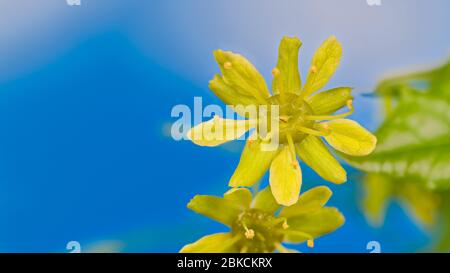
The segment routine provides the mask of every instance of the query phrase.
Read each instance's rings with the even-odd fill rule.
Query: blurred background
[[[239,52],[248,58],[270,82],[272,69],[276,64],[278,43],[283,35],[298,36],[303,42],[300,58],[303,79],[315,49],[330,35],[336,35],[344,47],[343,59],[336,75],[326,87],[353,86],[356,94],[354,119],[373,131],[381,123],[380,100],[363,94],[371,93],[381,77],[402,68],[417,68],[444,63],[450,52],[450,2],[446,0],[381,0],[381,6],[369,6],[366,0],[272,0],[192,0],[188,1],[102,0],[81,0],[81,6],[69,6],[65,0],[0,0],[0,252],[68,252],[65,245],[70,241],[79,241],[83,251],[173,252],[204,235],[227,230],[223,226],[188,210],[185,205],[196,194],[221,195],[227,188],[227,181],[238,163],[243,141],[212,149],[197,146],[187,141],[174,141],[170,136],[170,126],[176,119],[170,116],[172,107],[178,104],[193,106],[193,96],[202,96],[204,104],[222,104],[207,88],[208,81],[219,71],[212,55],[213,50],[219,48]],[[397,202],[390,203],[384,226],[374,228],[366,220],[361,209],[359,172],[347,166],[350,182],[337,187],[323,180],[304,165],[304,190],[318,184],[330,186],[335,193],[330,204],[338,207],[346,217],[346,224],[337,231],[317,240],[314,249],[297,248],[309,252],[368,252],[366,246],[369,241],[379,241],[382,252],[414,252],[426,250],[432,242],[432,235],[408,216]]]

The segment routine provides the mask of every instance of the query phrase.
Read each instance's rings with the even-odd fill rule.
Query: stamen
[[[245,237],[248,239],[253,239],[255,235],[255,233],[253,229],[247,229],[245,233]]]
[[[307,245],[309,248],[313,248],[314,246],[314,240],[312,239],[308,240],[307,241]]]
[[[228,70],[232,68],[232,66],[231,62],[227,61],[228,62],[225,62],[223,66],[224,66],[224,68]]]
[[[296,155],[294,143],[292,137],[290,133],[289,132],[286,136],[287,138],[290,151],[291,155],[292,158],[291,158],[293,162],[291,163],[296,163]],[[296,168],[296,165],[293,167]]]
[[[312,74],[313,72],[313,74],[317,73],[317,68],[314,64],[313,66],[311,66],[310,70]]]
[[[274,77],[279,75],[280,74],[280,70],[279,69],[275,67],[274,69],[273,67],[272,74]]]
[[[289,227],[288,223],[287,225],[287,220],[285,220],[282,225],[283,230],[284,229],[288,229]]]
[[[321,121],[328,120],[339,119],[344,118],[352,114],[353,114],[354,110],[353,106],[353,102],[352,100],[348,100],[347,103],[347,107],[349,108],[349,112],[344,113],[336,115],[311,115],[305,116],[306,121],[307,120],[314,121]]]
[[[248,229],[245,223],[243,223],[244,229],[245,229],[245,233],[244,234],[247,239],[253,239],[255,235],[255,233],[253,229]]]
[[[304,133],[316,136],[326,136],[330,133],[326,132],[320,131],[305,127],[301,126],[297,126],[296,129]]]

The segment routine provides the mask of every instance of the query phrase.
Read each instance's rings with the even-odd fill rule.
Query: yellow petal
[[[255,106],[259,105],[258,101],[253,96],[246,94],[242,94],[237,91],[224,81],[223,77],[219,75],[215,75],[213,79],[209,83],[209,87],[219,99],[220,99],[226,104],[231,107],[240,115],[244,117],[249,117],[249,114],[244,111],[244,108],[250,106]],[[244,107],[233,107],[238,105]]]
[[[270,95],[270,93],[263,77],[251,63],[247,59],[240,55],[229,51],[215,50],[214,55],[223,75],[224,83],[241,95],[252,97],[261,104],[265,104]]]
[[[234,252],[237,250],[233,250],[233,246],[236,241],[230,233],[218,233],[205,236],[193,243],[184,246],[180,251],[180,253],[221,253]]]
[[[274,198],[270,188],[269,186],[264,189],[258,192],[253,201],[250,207],[260,210],[264,211],[271,214],[275,213],[280,207],[279,205]]]
[[[224,194],[224,198],[233,202],[239,205],[243,208],[241,209],[246,209],[250,207],[250,204],[252,200],[252,194],[249,189],[245,188],[233,188],[228,191]]]
[[[346,182],[347,178],[346,176],[346,172],[340,164],[328,150],[328,148],[323,144],[322,140],[315,136],[310,135],[299,143],[296,144],[296,149],[299,156],[303,162],[304,162],[315,171],[324,179],[331,182],[339,184]]]
[[[344,224],[345,220],[344,216],[335,208],[325,207],[311,213],[302,214],[293,218],[289,218],[288,222],[289,226],[289,230],[299,231],[310,235],[314,238],[316,238],[334,231],[338,228]],[[298,243],[307,239],[300,236],[290,235],[288,234],[285,239],[285,241]]]
[[[208,217],[226,225],[231,226],[237,218],[242,211],[242,207],[238,204],[231,200],[214,196],[201,195],[197,195],[188,203],[187,207],[192,210],[198,213]]]
[[[256,122],[247,120],[241,120],[223,119],[217,116],[206,122],[201,123],[190,129],[187,134],[188,138],[196,144],[202,146],[215,146],[220,145],[226,142],[234,140],[239,138],[243,135],[250,129],[255,126]]]
[[[346,119],[339,119],[323,123],[330,129],[330,134],[324,137],[330,145],[337,150],[346,154],[354,156],[364,156],[369,154],[375,149],[377,140],[375,136],[355,121]]]
[[[281,97],[286,93],[299,93],[301,89],[301,84],[300,75],[298,69],[298,57],[299,49],[302,43],[298,38],[283,37],[279,47],[279,51],[278,62],[276,68],[272,71],[274,77],[272,87],[274,94],[280,94]]]
[[[302,91],[304,98],[324,87],[328,81],[329,81],[339,65],[342,54],[342,48],[336,37],[332,36],[322,44],[316,52],[311,63],[310,70],[304,87]]]
[[[261,179],[269,168],[272,161],[278,152],[278,150],[272,151],[266,151],[261,149],[261,145],[265,142],[259,138],[255,139],[255,135],[252,135],[247,141],[246,145],[243,151],[238,165],[236,169],[229,182],[229,186],[233,187],[242,186],[252,186]]]
[[[297,203],[291,206],[282,209],[279,216],[289,218],[294,217],[299,215],[309,213],[321,209],[327,202],[332,195],[332,191],[328,187],[324,186],[319,186],[305,192],[301,194]]]
[[[327,115],[331,114],[347,105],[348,101],[353,99],[351,94],[352,88],[348,87],[340,87],[321,92],[310,97],[306,100],[313,110],[314,115]]]
[[[297,202],[300,191],[302,180],[301,170],[297,160],[293,157],[288,146],[286,144],[278,154],[273,161],[270,168],[270,175],[269,179],[272,192],[275,199],[278,203],[284,206],[289,206],[294,204]]]

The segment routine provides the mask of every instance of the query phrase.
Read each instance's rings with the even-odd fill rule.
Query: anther
[[[347,102],[347,106],[349,109],[353,109],[353,100],[348,100]]]
[[[321,130],[327,135],[331,134],[331,131],[329,125],[326,123],[320,123],[319,125]]]
[[[277,68],[273,68],[272,73],[272,74],[274,77],[279,75],[280,74],[280,70]]]
[[[255,233],[253,229],[247,229],[246,227],[245,236],[247,239],[253,239],[255,235]]]
[[[225,62],[223,66],[224,66],[225,69],[231,69],[232,67],[232,63],[228,61],[226,62]]]
[[[282,225],[283,230],[284,229],[288,229],[289,227],[289,225],[288,225],[286,220],[285,220]]]
[[[317,74],[317,67],[315,65],[311,66],[311,70],[310,68],[311,73],[315,74],[316,72]]]
[[[313,248],[314,246],[314,240],[310,239],[311,240],[307,240],[307,245],[309,248]]]

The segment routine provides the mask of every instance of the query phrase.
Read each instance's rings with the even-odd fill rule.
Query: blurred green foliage
[[[366,157],[354,157],[341,155],[348,163],[366,173],[363,183],[365,194],[363,205],[364,211],[368,219],[373,223],[379,225],[383,223],[385,211],[390,200],[397,199],[402,205],[419,224],[435,233],[437,238],[434,250],[439,251],[445,251],[450,250],[450,61],[443,65],[432,69],[388,78],[380,82],[376,89],[376,93],[384,99],[385,115],[384,120],[376,133],[378,144],[376,150],[370,155]]]

